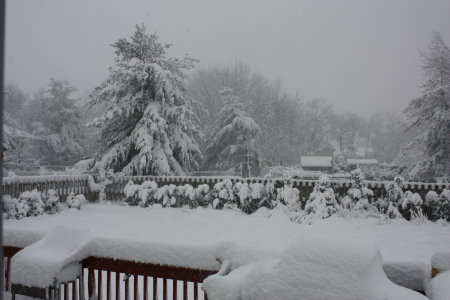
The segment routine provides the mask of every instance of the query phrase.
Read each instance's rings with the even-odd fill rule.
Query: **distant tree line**
[[[115,65],[111,68],[108,78],[94,89],[86,100],[73,98],[74,89],[67,81],[51,79],[48,85],[31,96],[27,95],[11,82],[5,86],[5,167],[12,170],[44,165],[71,165],[83,158],[91,158],[93,162],[86,165],[101,167],[130,174],[181,175],[196,171],[224,171],[232,169],[258,176],[261,167],[280,165],[286,166],[299,165],[301,155],[332,155],[339,158],[346,157],[376,158],[380,162],[407,166],[404,176],[408,179],[437,180],[448,180],[450,169],[450,118],[449,105],[450,83],[450,50],[438,34],[434,32],[428,50],[422,53],[426,81],[423,85],[423,93],[406,107],[403,114],[391,111],[364,117],[351,112],[341,112],[325,99],[309,100],[283,92],[280,81],[270,80],[244,62],[236,61],[230,64],[197,68],[187,77],[184,72],[195,67],[197,60],[189,57],[173,58],[167,55],[168,44],[161,44],[156,34],[148,34],[144,26],[138,26],[130,39],[120,39],[112,45],[116,54]]]

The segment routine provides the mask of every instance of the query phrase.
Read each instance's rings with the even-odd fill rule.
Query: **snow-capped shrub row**
[[[187,207],[191,208],[202,207],[237,209],[249,214],[262,207],[271,209],[277,206],[282,208],[295,222],[310,224],[314,219],[323,219],[337,213],[340,217],[377,216],[384,220],[403,218],[410,220],[429,219],[434,221],[440,219],[450,220],[450,191],[445,190],[439,195],[431,190],[427,195],[425,201],[416,193],[409,191],[403,192],[401,188],[403,184],[403,178],[397,176],[394,181],[386,184],[385,188],[386,192],[384,196],[375,199],[373,191],[364,185],[364,176],[360,170],[356,169],[351,173],[352,179],[352,187],[347,191],[347,195],[338,199],[334,191],[329,177],[325,175],[321,176],[318,183],[314,188],[303,208],[299,194],[299,190],[287,183],[282,188],[275,188],[273,182],[261,183],[244,183],[239,181],[234,183],[229,179],[216,183],[211,190],[207,184],[200,185],[196,188],[188,184],[177,186],[173,184],[158,187],[157,183],[148,180],[140,185],[129,181],[124,190],[126,203],[130,205],[146,207],[153,204],[160,204],[165,207]]]
[[[12,198],[6,195],[4,196],[3,207],[3,214],[5,219],[15,218],[16,219],[21,219],[25,217],[36,216],[45,214],[54,214],[62,211],[64,207],[59,198],[55,190],[51,189],[44,193],[39,192],[36,188],[35,190],[22,192],[18,198]],[[75,196],[74,193],[70,193],[67,198],[66,202],[67,208],[73,208],[80,209],[83,202],[85,202],[85,197],[81,194]]]
[[[265,184],[259,183],[247,183],[237,182],[233,184],[230,179],[216,183],[212,189],[206,184],[200,185],[196,188],[189,184],[178,186],[171,184],[158,187],[157,183],[150,181],[145,182],[140,185],[135,184],[131,181],[126,185],[124,190],[125,196],[125,202],[134,206],[138,205],[144,207],[154,204],[160,204],[165,207],[188,207],[193,208],[201,206],[206,207],[210,206],[215,209],[230,208],[236,208],[241,210],[246,213],[251,213],[264,206],[270,208],[274,206],[276,201],[272,200],[275,194],[273,183],[269,182]]]

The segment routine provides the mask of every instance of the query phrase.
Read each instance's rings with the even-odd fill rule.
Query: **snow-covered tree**
[[[347,191],[347,195],[342,200],[342,204],[344,208],[356,211],[368,210],[371,206],[369,199],[374,195],[372,190],[364,186],[364,175],[359,168],[351,171],[352,187]]]
[[[65,81],[51,79],[48,87],[43,89],[37,93],[34,99],[27,105],[25,114],[28,122],[28,126],[34,135],[38,136],[39,140],[35,144],[42,163],[60,165],[74,163],[80,159],[83,153],[83,126],[81,123],[81,110],[75,105],[76,100],[70,96],[76,90]]]
[[[182,59],[167,57],[167,50],[171,45],[159,43],[157,34],[148,34],[143,26],[136,26],[136,30],[130,39],[120,39],[112,45],[116,54],[116,65],[110,69],[109,77],[91,93],[91,104],[105,103],[108,111],[100,118],[94,120],[93,125],[101,128],[101,148],[96,155],[104,169],[112,169],[116,171],[121,171],[128,175],[181,175],[198,168],[201,155],[196,139],[200,133],[196,122],[196,118],[191,108],[192,100],[187,96],[184,85],[185,76],[183,72],[193,67],[196,60],[188,57]]]
[[[304,215],[300,220],[301,222],[310,223],[314,219],[324,219],[329,217],[333,214],[337,212],[338,208],[338,203],[337,203],[334,191],[330,186],[330,178],[326,175],[322,175],[319,179],[318,184],[314,187],[313,191],[310,195],[305,206]]]
[[[450,134],[450,49],[444,42],[438,33],[433,33],[432,39],[427,53],[422,53],[423,57],[423,64],[422,68],[428,78],[422,86],[423,92],[421,96],[411,101],[404,111],[408,117],[413,122],[411,127],[425,129],[425,133],[421,135],[426,146],[425,153],[419,153],[416,158],[412,163],[410,169],[414,171],[418,177],[424,180],[431,180],[437,178],[447,182],[450,178],[450,144],[449,140]]]
[[[334,172],[338,173],[342,173],[346,171],[347,167],[347,161],[344,156],[340,150],[336,150],[333,152],[332,161],[332,167]]]
[[[219,118],[216,129],[206,150],[205,158],[202,169],[207,170],[228,170],[236,167],[241,164],[246,167],[250,174],[254,175],[259,172],[259,164],[258,151],[252,147],[252,144],[261,131],[258,125],[252,118],[247,115],[242,104],[230,89],[226,88],[221,91],[223,107],[219,114]]]

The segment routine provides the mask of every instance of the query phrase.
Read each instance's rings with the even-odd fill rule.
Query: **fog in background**
[[[108,0],[88,1],[12,0],[7,2],[5,76],[7,82],[13,82],[30,94],[47,84],[50,77],[67,80],[78,89],[78,95],[83,95],[106,78],[109,66],[113,65],[114,51],[109,45],[120,38],[129,36],[135,31],[135,24],[144,23],[149,32],[157,32],[163,42],[173,43],[170,54],[177,56],[189,55],[200,59],[200,66],[230,63],[238,58],[272,79],[280,79],[284,90],[291,93],[298,92],[303,99],[323,98],[334,104],[340,110],[348,110],[366,116],[378,111],[399,110],[419,94],[423,77],[421,73],[419,49],[425,49],[433,30],[439,31],[444,40],[450,41],[450,1],[439,0],[365,1],[358,0],[344,1],[115,1]]]

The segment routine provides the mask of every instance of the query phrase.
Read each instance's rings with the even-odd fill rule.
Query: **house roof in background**
[[[301,156],[301,166],[304,167],[330,167],[332,166],[331,162],[333,157],[329,156]]]
[[[347,164],[350,165],[365,165],[374,164],[378,164],[378,163],[377,159],[365,159],[354,158],[350,159],[347,159]]]

